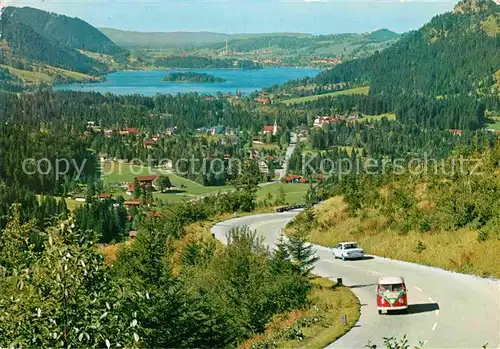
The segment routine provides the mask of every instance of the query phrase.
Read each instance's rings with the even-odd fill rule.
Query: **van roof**
[[[386,276],[378,278],[378,282],[380,284],[398,284],[403,283],[405,282],[403,277],[399,276]]]

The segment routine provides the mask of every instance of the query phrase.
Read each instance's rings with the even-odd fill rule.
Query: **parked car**
[[[339,258],[343,260],[347,259],[351,259],[360,258],[364,257],[364,251],[357,243],[353,242],[343,242],[336,245],[333,249],[333,254],[335,258]]]

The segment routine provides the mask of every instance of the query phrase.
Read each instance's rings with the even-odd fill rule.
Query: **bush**
[[[477,240],[478,242],[482,242],[486,241],[489,237],[489,236],[488,232],[484,230],[479,230],[477,236]]]
[[[420,241],[419,241],[413,250],[413,252],[418,253],[422,253],[426,248],[426,246]]]

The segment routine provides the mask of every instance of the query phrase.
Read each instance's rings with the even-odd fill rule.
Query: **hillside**
[[[78,18],[73,18],[28,7],[21,8],[6,8],[4,17],[9,17],[13,14],[9,21],[13,21],[25,24],[33,29],[36,33],[61,45],[71,49],[88,51],[112,55],[119,54],[125,52],[122,48],[118,46],[100,31],[84,21]]]
[[[222,43],[226,40],[245,39],[264,36],[285,36],[310,37],[310,34],[296,33],[280,33],[258,34],[229,34],[210,32],[145,32],[131,31],[109,28],[100,28],[98,29],[114,42],[122,47],[133,48],[161,49],[176,46],[201,46],[216,43]]]
[[[12,21],[5,21],[3,28],[3,36],[6,41],[13,55],[30,62],[40,62],[62,68],[90,74],[106,70],[106,65],[98,62],[76,51],[48,39],[38,33],[31,27],[20,22]]]
[[[499,90],[495,75],[500,67],[500,55],[498,55],[499,12],[500,6],[489,0],[467,0],[458,4],[454,11],[436,16],[420,29],[409,33],[391,47],[368,58],[347,62],[317,76],[315,83],[320,85],[344,82],[351,82],[359,84],[370,84],[372,94],[421,94],[435,96],[474,92],[497,94]]]
[[[382,177],[367,175],[347,177],[336,183],[331,181],[319,184],[316,189],[324,202],[315,208],[310,238],[312,242],[331,247],[341,241],[357,241],[370,254],[439,267],[458,272],[474,274],[486,277],[500,277],[500,263],[490,256],[498,255],[500,248],[500,180],[500,143],[491,149],[480,149],[470,154],[463,154],[465,165],[450,176],[443,168],[435,172],[426,170],[422,173],[388,174]],[[443,164],[450,165],[454,159],[449,158]]]
[[[109,66],[125,59],[129,53],[115,44],[102,33],[87,23],[77,18],[72,18],[27,7],[20,8],[8,7],[4,10],[0,23],[2,30],[2,39],[0,43],[0,67],[7,73],[3,73],[1,79],[1,89],[15,91],[31,85],[58,83],[76,81],[91,81],[96,80],[95,76],[108,72]]]

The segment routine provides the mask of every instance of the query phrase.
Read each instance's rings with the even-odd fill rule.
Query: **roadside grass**
[[[265,347],[267,343],[271,347],[286,348],[323,348],[342,336],[353,327],[359,318],[360,312],[360,304],[355,295],[347,287],[336,287],[335,283],[325,278],[315,277],[311,282],[312,288],[308,298],[309,303],[307,307],[275,316],[267,326],[265,333],[256,335],[238,347],[246,349],[254,346]],[[289,339],[290,332],[302,331],[303,339]],[[341,318],[342,314],[346,316],[347,322],[344,327]]]
[[[347,205],[339,195],[330,199],[316,207],[316,227],[311,231],[310,241],[317,244],[331,247],[341,241],[356,241],[370,254],[437,267],[462,273],[473,274],[485,277],[493,276],[499,279],[500,275],[500,265],[494,256],[498,254],[500,247],[500,240],[492,238],[481,242],[477,240],[478,232],[470,228],[466,228],[455,231],[443,231],[428,233],[422,233],[410,230],[405,236],[388,227],[387,220],[379,211],[374,210],[367,212],[364,218],[356,217],[350,217],[347,213]]]
[[[369,86],[364,86],[366,87],[361,87],[344,90],[327,93],[325,94],[309,96],[294,98],[280,101],[286,105],[290,105],[312,101],[324,98],[332,97],[340,95],[345,95],[360,94],[367,95],[369,91]]]
[[[259,201],[264,200],[269,193],[271,193],[275,199],[279,188],[283,188],[286,196],[287,203],[291,205],[296,204],[305,204],[305,196],[306,192],[309,187],[309,184],[299,183],[273,183],[265,186],[261,186],[257,192],[257,200]]]

